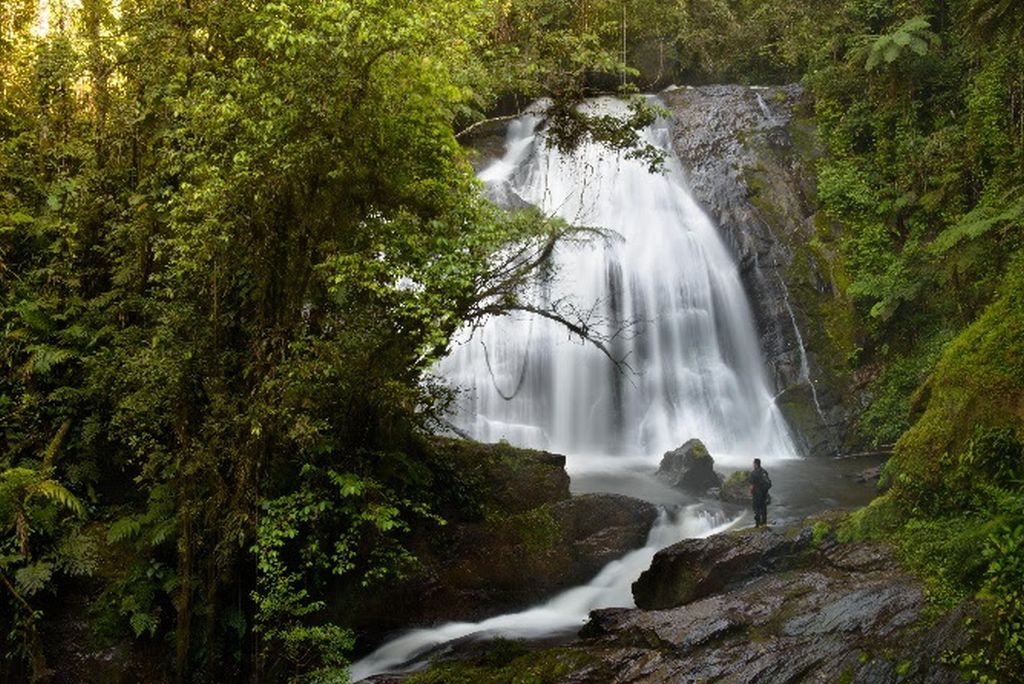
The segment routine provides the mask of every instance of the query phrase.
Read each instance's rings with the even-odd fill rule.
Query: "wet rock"
[[[908,681],[943,684],[961,681],[958,669],[943,662],[944,650],[963,651],[972,647],[965,623],[978,617],[972,601],[934,620],[925,620],[926,599],[920,582],[905,572],[885,544],[874,543],[839,544],[829,533],[815,541],[810,525],[777,532],[760,530],[681,542],[662,553],[662,575],[677,577],[682,566],[697,580],[684,603],[674,599],[661,608],[611,608],[594,611],[574,643],[536,652],[537,662],[562,662],[558,681],[571,684],[711,682],[851,682],[863,684],[892,684]],[[531,670],[531,655],[518,663],[525,677]],[[720,580],[711,577],[716,572],[725,576]]]
[[[859,472],[856,476],[856,481],[860,483],[875,482],[879,481],[881,476],[882,471],[884,468],[884,464],[881,465],[865,469]]]
[[[690,439],[678,448],[664,454],[656,476],[668,485],[697,494],[705,494],[709,489],[721,487],[722,479],[713,469],[714,460],[703,443],[697,439]]]
[[[842,336],[827,328],[836,317],[828,314],[842,311],[840,290],[831,276],[830,255],[812,241],[823,222],[818,215],[813,167],[821,151],[801,86],[746,87],[729,85],[679,88],[661,95],[676,120],[672,143],[683,164],[692,194],[713,219],[738,260],[741,276],[751,298],[763,349],[780,405],[804,452],[817,455],[836,455],[847,438],[849,418],[856,405],[845,364],[851,349],[842,347]]]
[[[655,555],[651,566],[633,585],[633,594],[638,608],[658,609],[675,607],[709,595],[724,588],[766,573],[791,567],[801,561],[800,555],[810,547],[811,535],[809,528],[794,536],[767,529],[748,530],[738,533],[716,535],[703,539],[688,539],[663,549]]]
[[[856,544],[833,548],[832,555],[805,554],[799,566],[769,573],[671,609],[599,611],[581,633],[580,645],[620,682],[730,681],[889,682],[904,681],[952,682],[960,680],[955,668],[942,664],[941,648],[964,646],[963,614],[949,614],[930,627],[918,629],[926,603],[920,582],[901,571],[885,547],[875,544]],[[836,558],[860,559],[843,570],[836,567]],[[810,536],[803,532],[787,535],[799,539]],[[777,539],[768,546],[781,545]],[[580,678],[571,681],[597,681]]]
[[[588,494],[570,498],[552,506],[552,517],[561,532],[562,545],[569,553],[572,559],[570,574],[573,579],[569,584],[586,582],[606,564],[620,557],[630,550],[642,547],[658,514],[657,507],[646,501],[622,495],[608,494]]]
[[[725,479],[719,492],[719,500],[746,506],[751,504],[752,500],[749,477],[751,472],[747,470],[740,470],[732,473]]]
[[[503,444],[492,447],[501,450],[503,457],[488,466],[480,478],[486,483],[488,499],[500,510],[513,513],[523,512],[545,504],[550,504],[568,498],[570,481],[565,469],[565,456],[548,452],[519,449]]]

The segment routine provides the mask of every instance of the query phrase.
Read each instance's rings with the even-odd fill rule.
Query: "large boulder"
[[[551,579],[567,586],[581,584],[591,579],[604,565],[645,544],[651,527],[658,516],[657,506],[645,501],[617,494],[585,494],[562,501],[552,506],[552,517],[560,531],[560,548],[568,552],[571,560],[566,576]]]
[[[687,539],[661,550],[655,555],[650,568],[643,573],[633,585],[634,598],[638,607],[648,609],[662,609],[682,605],[760,575],[792,566],[800,560],[800,554],[809,547],[811,538],[809,532],[793,536],[769,530],[745,530],[741,532],[716,535],[701,539]]]
[[[721,487],[722,479],[714,470],[714,460],[703,443],[697,439],[690,439],[681,446],[664,454],[656,476],[668,485],[696,494],[704,494],[710,489]]]
[[[374,596],[348,600],[341,589],[337,592],[335,609],[340,619],[360,632],[364,650],[396,630],[451,620],[476,620],[529,607],[560,591],[589,581],[604,565],[643,545],[658,514],[655,504],[614,493],[570,496],[563,455],[515,448],[506,444],[486,445],[460,440],[443,440],[434,447],[458,470],[461,478],[469,478],[480,501],[480,516],[459,517],[450,512],[447,525],[415,536],[410,544],[420,566],[402,581],[392,582]]]

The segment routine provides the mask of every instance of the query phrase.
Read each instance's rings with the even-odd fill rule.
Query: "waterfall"
[[[641,457],[652,460],[690,438],[701,438],[717,461],[744,466],[755,456],[770,460],[795,455],[795,448],[769,389],[750,309],[736,263],[711,222],[687,191],[679,159],[671,152],[669,122],[659,121],[643,132],[643,139],[667,153],[663,174],[651,174],[645,165],[591,142],[566,155],[547,145],[541,116],[530,115],[516,121],[509,129],[505,156],[480,173],[492,197],[508,205],[531,204],[577,225],[595,226],[613,231],[620,239],[560,247],[556,253],[557,274],[534,294],[538,304],[572,302],[578,311],[592,312],[591,329],[613,340],[608,347],[633,370],[620,370],[596,348],[571,337],[563,326],[528,314],[495,318],[463,340],[439,366],[440,373],[465,391],[453,422],[459,429],[482,441],[506,440],[520,446],[548,449],[571,455]],[[608,97],[589,104],[602,113],[624,111],[624,104]]]
[[[607,338],[614,357],[625,359],[632,370],[623,372],[596,348],[568,335],[565,329],[547,319],[530,315],[493,318],[479,330],[469,331],[436,371],[456,386],[466,388],[453,421],[457,429],[481,441],[507,440],[519,446],[550,449],[567,454],[567,468],[577,484],[577,472],[607,476],[596,488],[675,504],[653,527],[646,545],[609,564],[588,584],[568,590],[527,611],[497,616],[478,623],[455,622],[398,636],[350,667],[353,681],[381,672],[414,670],[441,644],[472,635],[534,638],[579,629],[592,609],[634,605],[629,588],[659,549],[687,537],[708,536],[738,523],[695,503],[679,510],[680,492],[652,492],[652,472],[663,452],[693,437],[702,439],[719,465],[748,467],[753,456],[770,461],[796,455],[789,433],[769,391],[750,308],[735,263],[715,229],[687,191],[680,162],[671,151],[669,122],[660,121],[643,132],[643,139],[666,152],[665,173],[651,174],[645,165],[589,143],[567,156],[547,146],[540,115],[527,115],[510,125],[505,155],[479,174],[491,197],[508,206],[534,205],[571,223],[613,230],[620,239],[561,247],[556,252],[557,274],[534,293],[539,305],[572,301],[580,311],[593,311],[592,328]],[[603,112],[625,112],[623,103],[604,98],[588,105]]]

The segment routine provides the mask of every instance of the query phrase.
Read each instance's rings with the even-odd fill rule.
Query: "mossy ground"
[[[566,676],[575,671],[594,666],[596,660],[581,650],[558,648],[531,652],[519,642],[499,641],[483,656],[469,660],[436,664],[426,671],[415,675],[406,680],[406,684],[558,684],[565,681]]]
[[[840,539],[883,538],[891,540],[908,566],[922,577],[935,612],[941,612],[972,596],[981,596],[989,631],[985,648],[958,657],[972,680],[990,682],[1017,675],[1024,666],[1024,408],[1024,297],[1024,257],[1018,257],[1011,267],[996,300],[973,323],[943,348],[934,370],[916,397],[918,415],[899,441],[882,479],[889,491],[866,508],[853,514],[839,526]]]

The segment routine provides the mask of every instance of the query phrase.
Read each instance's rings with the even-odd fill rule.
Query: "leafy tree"
[[[238,677],[266,668],[276,676],[337,673],[350,639],[342,627],[325,625],[320,594],[329,578],[369,586],[408,564],[404,543],[412,524],[437,524],[421,462],[389,455],[418,453],[421,434],[439,414],[448,393],[422,379],[459,327],[481,317],[531,305],[522,296],[558,241],[578,230],[531,211],[507,213],[484,200],[455,132],[481,119],[502,94],[551,97],[553,125],[567,146],[588,136],[629,151],[640,144],[630,126],[649,121],[653,111],[637,103],[631,122],[580,116],[575,108],[592,73],[620,66],[587,21],[553,3],[359,1],[249,3],[214,0],[84,0],[79,7],[52,5],[49,34],[33,36],[31,3],[12,4],[2,23],[4,91],[0,92],[0,326],[5,332],[0,352],[0,465],[11,528],[1,577],[11,584],[4,615],[18,615],[36,675],[45,669],[34,631],[39,615],[27,589],[61,589],[54,577],[86,511],[106,530],[89,538],[124,560],[115,576],[98,579],[108,622],[141,639],[173,639],[179,680],[200,671]],[[50,522],[31,557],[20,549],[35,514]],[[54,433],[65,457],[40,459]],[[308,581],[308,597],[290,593]],[[656,163],[649,148],[634,151]]]

